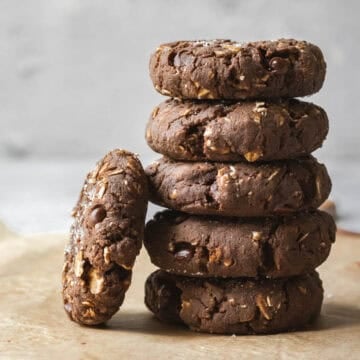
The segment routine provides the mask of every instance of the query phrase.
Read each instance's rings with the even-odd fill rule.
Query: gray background
[[[115,147],[122,147],[138,153],[145,165],[157,157],[147,146],[144,139],[144,127],[152,108],[164,98],[154,91],[148,75],[148,59],[151,52],[159,43],[181,39],[229,38],[240,41],[292,37],[313,42],[322,48],[328,64],[328,73],[324,88],[309,100],[319,104],[327,110],[330,120],[331,130],[323,149],[314,154],[326,164],[334,180],[333,198],[339,207],[342,225],[355,230],[359,221],[360,148],[358,144],[360,128],[359,83],[359,60],[360,27],[358,21],[360,7],[356,1],[239,1],[121,0],[94,1],[90,0],[0,0],[0,163],[0,219],[19,232],[65,231],[69,224],[69,212],[74,203],[86,172],[107,151]]]

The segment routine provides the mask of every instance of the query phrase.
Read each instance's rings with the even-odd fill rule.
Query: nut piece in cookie
[[[123,301],[125,293],[130,284],[132,274],[131,270],[142,245],[145,219],[148,197],[146,176],[139,160],[130,152],[117,149],[108,153],[87,176],[78,201],[72,214],[74,219],[71,229],[69,243],[65,250],[65,260],[62,279],[64,308],[71,320],[86,325],[96,325],[106,322],[118,310]]]

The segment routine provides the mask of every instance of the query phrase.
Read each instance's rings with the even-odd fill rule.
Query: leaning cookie
[[[87,176],[77,204],[73,212],[74,221],[71,228],[70,241],[65,251],[65,260],[62,280],[64,308],[71,320],[87,325],[97,325],[105,322],[118,310],[123,301],[125,293],[131,281],[131,271],[136,257],[140,250],[143,240],[144,224],[147,207],[147,182],[145,174],[139,160],[131,153],[124,150],[113,150],[105,156]]]
[[[262,41],[246,43],[239,43],[228,40],[194,41],[181,41],[164,44],[157,48],[150,58],[150,76],[157,91],[164,95],[186,99],[242,99],[292,97],[299,97],[313,94],[320,89],[325,79],[326,65],[321,50],[316,46],[307,42],[290,39],[280,39],[275,41]]]
[[[289,100],[236,102],[225,102],[193,101],[169,99],[154,109],[148,123],[146,133],[146,139],[149,145],[153,150],[176,160],[193,161],[239,161],[246,160],[251,162],[256,161],[287,159],[308,155],[321,146],[328,132],[328,119],[324,110],[313,104],[292,99]]]
[[[274,278],[294,276],[311,272],[327,259],[334,239],[336,227],[331,216],[324,212],[318,211],[306,213],[299,213],[284,217],[252,218],[233,218],[201,216],[190,215],[174,211],[165,211],[157,214],[146,226],[144,243],[153,264],[162,269],[174,274],[196,277],[263,277]]]
[[[325,167],[310,156],[306,158],[265,163],[256,163],[240,162],[236,163],[200,162],[176,162],[164,157],[147,167],[146,171],[149,180],[150,200],[156,204],[172,209],[194,214],[248,217],[287,214],[298,211],[315,209],[327,199],[331,189],[331,182]]]
[[[316,319],[320,312],[323,298],[322,282],[316,272],[297,277],[273,280],[265,279],[256,280],[238,279],[217,279],[211,278],[205,279],[187,278],[169,274],[163,271],[156,271],[149,276],[145,285],[145,302],[150,311],[161,321],[184,323],[191,329],[195,331],[223,334],[265,334],[289,331],[301,328],[309,324]]]

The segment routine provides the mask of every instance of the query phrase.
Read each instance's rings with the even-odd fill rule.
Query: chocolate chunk
[[[89,223],[91,226],[95,226],[96,224],[101,222],[105,219],[106,215],[106,210],[103,205],[96,205],[92,210],[89,216]]]
[[[176,242],[174,246],[173,258],[178,261],[186,260],[187,261],[191,259],[193,257],[194,253],[194,249],[192,245],[186,242]]]
[[[279,57],[275,57],[270,60],[269,65],[271,68],[272,69],[280,74],[285,74],[288,70],[289,65],[289,61],[286,59],[284,59]]]

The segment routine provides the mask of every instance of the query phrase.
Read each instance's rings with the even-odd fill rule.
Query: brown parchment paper
[[[162,324],[152,317],[143,304],[143,286],[146,276],[154,269],[143,250],[135,266],[132,286],[128,292],[123,306],[114,318],[106,326],[98,328],[86,328],[69,321],[62,308],[60,285],[64,245],[67,236],[59,234],[41,234],[37,236],[20,237],[8,231],[0,223],[0,358],[44,359],[198,359],[360,359],[360,237],[338,234],[330,259],[320,269],[326,292],[321,318],[311,330],[292,333],[264,336],[222,336],[193,333],[185,328]]]

